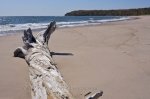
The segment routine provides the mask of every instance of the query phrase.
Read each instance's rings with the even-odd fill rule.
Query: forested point
[[[150,7],[146,8],[142,8],[130,9],[124,9],[110,10],[82,10],[72,11],[65,14],[65,16],[133,16],[146,15],[150,15]]]

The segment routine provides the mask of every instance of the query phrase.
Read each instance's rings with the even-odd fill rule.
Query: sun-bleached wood
[[[53,59],[52,59],[50,51],[48,47],[48,42],[52,33],[55,31],[56,27],[56,22],[51,22],[46,31],[43,31],[38,34],[36,38],[33,36],[32,31],[29,27],[29,29],[24,31],[24,35],[22,38],[25,45],[22,47],[18,47],[14,52],[14,56],[17,57],[24,58],[29,66],[29,74],[31,83],[31,87],[32,99],[73,99],[72,95],[71,94],[67,85],[63,79],[60,73],[54,63]]]

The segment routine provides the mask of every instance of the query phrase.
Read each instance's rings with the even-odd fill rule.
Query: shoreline
[[[58,68],[67,84],[68,84],[71,91],[76,99],[83,99],[86,94],[90,92],[101,91],[101,89],[104,93],[101,99],[135,99],[139,98],[144,99],[148,99],[150,91],[149,85],[150,81],[149,77],[150,71],[150,45],[149,47],[150,41],[150,16],[136,16],[140,18],[136,20],[131,20],[115,22],[94,26],[75,27],[71,28],[56,29],[49,42],[49,47],[52,52],[58,53],[58,55],[54,55],[53,58]],[[13,56],[13,51],[18,47],[23,45],[21,37],[22,33],[18,33],[18,34],[0,37],[0,44],[1,48],[0,55],[0,79],[1,77],[0,86],[0,98],[5,99],[31,99],[30,89],[30,85],[28,72],[28,66],[23,59],[15,58]]]
[[[81,24],[75,25],[77,24],[71,25],[72,24],[64,26],[59,26],[59,24],[57,25],[57,29],[72,28],[81,27],[96,26],[107,24],[115,23],[116,22],[125,21],[139,19],[136,17],[131,17],[127,16],[129,17],[123,16],[121,18],[115,19],[110,19],[106,20],[108,19],[104,19],[100,20],[103,22],[97,22],[85,24]],[[21,30],[14,30],[4,31],[0,31],[0,38],[2,36],[6,36],[15,34],[25,31],[23,30],[19,29]],[[34,32],[38,32],[42,30],[45,30],[47,28],[39,28],[37,29],[33,29]],[[106,22],[104,21],[107,20]],[[95,19],[94,21],[96,21]],[[98,19],[97,21],[99,21]],[[59,23],[58,21],[57,23]],[[27,22],[26,24],[28,24]],[[32,27],[31,28],[32,30]]]

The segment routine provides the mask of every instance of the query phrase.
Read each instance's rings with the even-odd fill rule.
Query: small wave
[[[93,18],[88,18],[91,20],[93,20]]]
[[[10,27],[15,27],[15,25],[13,24],[9,24]]]
[[[57,25],[64,25],[77,24],[84,24],[89,22],[87,21],[77,21],[73,22],[57,22]]]
[[[11,31],[24,30],[29,28],[29,27],[33,29],[47,28],[46,27],[48,26],[48,22],[47,24],[43,24],[39,23],[40,24],[34,23],[28,23],[26,24],[12,24],[4,25],[0,25],[0,32]]]
[[[46,28],[49,24],[50,23],[27,23],[25,24],[14,24],[0,25],[0,36],[4,36],[3,35],[12,33],[12,31],[16,31],[25,30],[29,28],[29,27],[33,29],[34,30],[38,29],[42,29]],[[119,21],[131,19],[128,17],[121,17],[119,18],[108,19],[98,20],[94,20],[93,18],[89,18],[89,20],[78,21],[62,22],[57,22],[57,27],[59,28],[70,27],[83,26],[94,25],[98,25],[103,23],[110,22]]]
[[[120,18],[109,19],[97,20],[93,20],[93,18],[89,19],[91,20],[83,21],[69,22],[59,22],[57,23],[58,27],[72,27],[81,26],[94,25],[98,25],[103,23],[110,22],[121,21],[131,19],[128,17],[122,17]]]

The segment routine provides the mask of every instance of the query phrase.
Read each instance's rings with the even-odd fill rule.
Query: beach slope
[[[96,26],[70,28],[66,29],[57,30],[53,35],[50,42],[49,46],[51,47],[51,51],[62,54],[63,55],[53,55],[55,61],[58,65],[58,67],[64,77],[64,78],[69,85],[72,92],[76,99],[80,99],[84,98],[84,95],[90,92],[102,90],[104,93],[101,99],[146,99],[150,98],[149,94],[150,92],[150,44],[150,16],[141,16],[140,19],[117,22]],[[67,55],[67,53],[70,54],[72,53],[74,55]]]
[[[90,26],[69,28],[57,29],[52,36],[49,42],[49,46],[54,55],[53,56],[54,60],[58,67],[65,80],[69,86],[72,93],[76,99],[83,99],[85,94],[96,91],[102,90],[104,93],[101,99],[148,99],[150,91],[150,54],[150,16],[141,16],[140,19],[108,23],[102,25],[94,26]],[[0,81],[0,99],[31,99],[30,91],[28,71],[28,66],[23,59],[15,58],[13,56],[13,52],[16,47],[23,45],[21,38],[22,35],[15,35],[9,36],[0,37]]]

